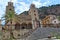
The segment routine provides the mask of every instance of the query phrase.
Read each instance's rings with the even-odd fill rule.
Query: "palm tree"
[[[10,22],[11,27],[10,32],[11,36],[13,36],[12,33],[12,28],[13,22],[18,23],[20,22],[20,19],[17,14],[15,14],[13,10],[12,11],[8,11],[8,13],[6,13],[6,16],[5,14],[3,18],[6,18],[4,19],[5,21],[5,25],[6,25]]]
[[[8,10],[8,13],[7,11],[6,16],[5,14],[3,18],[6,18],[4,19],[5,21],[5,25],[7,25],[10,21],[11,27],[13,23],[13,22],[18,23],[20,22],[20,19],[17,14],[14,14],[16,13],[12,10]]]
[[[5,21],[6,23],[4,24],[8,24],[9,21],[11,25],[13,22],[19,22],[20,20],[16,14],[15,15],[14,11],[8,11],[10,12],[6,14],[5,17]]]

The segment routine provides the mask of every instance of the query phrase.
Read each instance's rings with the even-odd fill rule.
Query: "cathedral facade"
[[[15,39],[19,39],[19,38],[21,39],[21,38],[28,37],[34,31],[34,29],[36,29],[37,27],[40,27],[40,20],[38,15],[38,11],[34,4],[32,4],[30,5],[30,9],[28,10],[28,15],[25,15],[25,14],[20,14],[20,15],[17,15],[20,20],[19,23],[15,22],[14,21],[12,22],[13,25],[11,26],[11,23],[10,22],[7,23],[7,25],[4,26],[4,28],[2,29],[4,33],[3,33],[4,35],[3,36],[5,40],[9,36],[9,39],[10,39],[10,35],[11,33],[10,32],[12,32],[12,36],[13,36],[13,38],[15,38]],[[12,13],[13,10],[13,13],[15,13],[15,10],[12,2],[8,2],[8,5],[6,6],[6,12],[5,13],[6,16],[8,13]],[[6,30],[8,30],[7,32]],[[5,34],[6,33],[6,35]],[[8,33],[9,32],[9,33]],[[6,36],[7,35],[7,36]]]
[[[34,4],[32,4],[31,3],[30,8],[28,12],[28,15],[22,14],[18,15],[20,19],[20,22],[18,23],[13,22],[13,23],[15,27],[15,29],[34,29],[40,26],[40,20],[38,15],[38,11]],[[6,7],[6,15],[9,11],[13,11],[15,13],[14,7],[12,2],[8,2],[8,5]],[[8,22],[8,24],[9,24],[9,23]]]

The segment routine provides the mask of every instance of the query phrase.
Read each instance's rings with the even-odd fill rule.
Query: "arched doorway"
[[[18,30],[20,30],[20,24],[18,23],[15,24],[15,29]]]
[[[21,29],[26,29],[27,25],[26,23],[22,23],[21,25]]]
[[[32,24],[30,23],[28,23],[27,29],[32,29]]]

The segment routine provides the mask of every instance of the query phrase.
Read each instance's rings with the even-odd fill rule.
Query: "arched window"
[[[12,8],[8,9],[11,10],[11,9]]]
[[[53,22],[56,23],[56,21]]]
[[[20,36],[20,34],[17,35]]]
[[[35,10],[34,11],[35,13]]]
[[[33,15],[36,16],[36,14]]]
[[[25,29],[24,25],[23,27],[22,25],[21,29]]]
[[[27,29],[32,29],[32,24],[30,23],[28,23]]]
[[[21,29],[26,29],[27,25],[26,23],[22,23],[21,25]]]

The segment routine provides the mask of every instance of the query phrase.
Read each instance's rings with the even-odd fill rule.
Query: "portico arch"
[[[21,25],[21,29],[26,29],[27,25],[26,23],[22,23]]]
[[[33,24],[29,23],[28,22],[27,29],[32,29],[32,25]]]
[[[18,23],[15,24],[15,29],[18,30],[20,29],[20,24]]]

